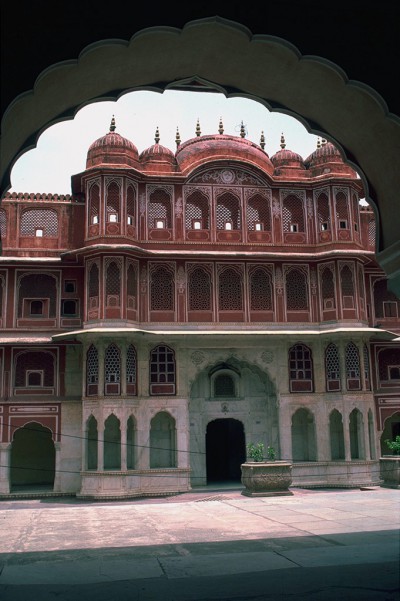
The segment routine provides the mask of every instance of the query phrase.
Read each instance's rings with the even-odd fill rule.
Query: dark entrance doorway
[[[53,488],[55,473],[55,449],[51,431],[40,424],[32,422],[21,428],[15,432],[12,444],[11,453],[10,478],[11,490],[22,488]]]
[[[229,418],[215,419],[207,425],[206,438],[206,456],[207,482],[240,481],[241,475],[241,465],[246,459],[244,430],[242,422]]]

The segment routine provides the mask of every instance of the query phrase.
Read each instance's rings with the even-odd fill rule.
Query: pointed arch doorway
[[[15,431],[11,449],[10,481],[11,491],[22,488],[39,488],[53,489],[55,476],[55,448],[51,430],[35,422],[31,422]]]
[[[209,422],[206,431],[206,459],[207,483],[219,482],[240,481],[241,475],[241,465],[246,459],[244,426],[241,421],[231,418],[220,418]]]

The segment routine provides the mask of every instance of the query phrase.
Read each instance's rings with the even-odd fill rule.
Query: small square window
[[[74,280],[65,280],[64,283],[64,291],[67,293],[75,293],[76,291],[76,281]]]
[[[194,220],[193,223],[193,229],[199,230],[203,227],[202,226],[201,220]]]
[[[291,224],[290,227],[290,232],[294,232],[292,233],[298,232],[298,224]]]
[[[35,231],[35,236],[38,237],[43,237],[43,229],[37,228]]]
[[[163,220],[156,220],[156,229],[164,229],[165,227],[165,221]]]
[[[323,222],[321,225],[321,230],[323,231],[327,231],[328,229],[328,222]]]
[[[232,230],[232,223],[228,221],[229,222],[225,222],[225,230]]]
[[[29,387],[39,387],[43,386],[43,372],[42,370],[38,371],[29,371],[29,369],[26,373],[26,385]]]
[[[110,213],[109,216],[109,222],[111,222],[116,223],[118,218],[117,214],[115,213]]]
[[[133,225],[133,217],[129,215],[127,217],[127,224],[129,225]]]
[[[62,300],[62,316],[73,316],[77,315],[77,301],[75,300]]]
[[[255,225],[255,230],[257,231],[261,231],[263,230],[263,226],[261,222],[256,222]]]
[[[30,304],[30,314],[36,316],[42,316],[43,314],[43,301],[41,300],[32,300]]]
[[[339,223],[339,228],[342,229],[347,229],[347,221],[344,220],[340,220]]]
[[[94,215],[92,218],[92,224],[98,224],[99,222],[99,220],[98,215]]]

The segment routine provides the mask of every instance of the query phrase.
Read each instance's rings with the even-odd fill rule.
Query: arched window
[[[29,209],[22,212],[20,223],[20,236],[39,237],[58,237],[58,215],[56,211],[49,209]]]
[[[99,365],[97,348],[92,344],[89,348],[87,352],[86,361],[86,381],[87,395],[97,395],[98,391],[98,369]]]
[[[188,298],[188,305],[189,311],[212,311],[212,301],[211,278],[210,274],[203,268],[199,267],[192,270],[189,275]]]
[[[298,344],[289,349],[289,372],[290,392],[313,392],[313,366],[311,350],[306,346],[302,344]]]
[[[134,265],[130,263],[128,266],[126,280],[127,278],[127,310],[137,310],[137,273]]]
[[[120,188],[116,182],[112,182],[107,186],[106,200],[106,204],[107,222],[120,222]]]
[[[127,190],[127,195],[126,199],[127,207],[127,225],[135,225],[136,203],[136,191],[132,185],[128,185]]]
[[[345,309],[350,309],[354,308],[354,282],[352,270],[346,264],[341,270],[341,284],[343,307]]]
[[[18,317],[29,317],[33,315],[37,317],[55,318],[57,313],[56,309],[57,303],[57,282],[56,278],[49,274],[33,273],[22,276],[19,282],[18,307]]]
[[[197,229],[209,229],[210,225],[209,204],[208,198],[199,190],[195,190],[187,198],[185,206],[185,224],[186,230]]]
[[[293,461],[317,461],[315,423],[313,414],[308,409],[300,408],[293,414],[291,427],[292,445],[292,453]]]
[[[345,354],[346,375],[347,379],[347,390],[358,390],[361,388],[360,365],[360,361],[359,352],[357,346],[351,342],[346,345]]]
[[[330,441],[331,455],[331,459],[332,461],[345,459],[344,438],[344,432],[343,425],[342,416],[339,411],[335,409],[330,413],[329,420]]]
[[[104,444],[103,448],[104,458],[104,470],[121,470],[121,438],[120,421],[113,413],[105,420],[104,429]]]
[[[346,197],[343,192],[339,192],[336,196],[336,210],[337,228],[340,230],[349,229],[349,219],[348,202]]]
[[[325,351],[325,363],[326,385],[326,391],[337,391],[341,390],[340,369],[340,365],[338,348],[335,344],[331,343],[327,347]]]
[[[365,459],[364,434],[364,427],[363,418],[361,413],[358,409],[354,409],[350,414],[349,423],[350,445],[350,452],[352,460],[357,459]]]
[[[305,273],[298,269],[290,269],[286,274],[286,302],[287,310],[290,311],[308,310],[308,292],[307,279]]]
[[[216,222],[217,230],[237,230],[241,229],[241,215],[239,199],[231,193],[226,192],[217,197],[216,212]]]
[[[273,309],[272,300],[272,295],[271,276],[264,268],[258,268],[253,270],[250,276],[250,309],[253,311],[270,311]]]
[[[163,345],[159,345],[150,352],[150,395],[175,394],[175,374],[176,372],[174,351],[170,348]]]
[[[167,268],[163,266],[161,266],[154,269],[151,274],[150,295],[150,307],[152,311],[173,311],[175,307],[175,289],[173,273]]]
[[[332,310],[336,308],[335,295],[335,291],[334,278],[333,273],[331,268],[327,267],[322,271],[321,280],[322,306],[324,311]]]
[[[120,267],[116,261],[110,261],[107,266],[106,273],[106,307],[120,307],[121,281]]]
[[[137,391],[137,360],[136,351],[133,345],[129,345],[126,356],[126,376],[127,390],[127,394],[131,394],[136,395]]]
[[[220,311],[243,311],[242,277],[240,273],[233,268],[225,268],[219,275],[218,305]]]
[[[163,411],[156,414],[151,421],[150,430],[150,468],[173,468],[177,466],[176,449],[176,430],[175,419],[168,413]]]
[[[400,301],[394,293],[387,289],[387,279],[382,279],[374,282],[374,305],[375,317],[380,319],[385,318],[389,319],[396,318],[400,315]]]
[[[112,343],[107,348],[105,352],[104,368],[105,384],[105,395],[116,395],[120,394],[120,377],[121,365],[120,352],[117,346]]]
[[[157,189],[151,193],[148,205],[148,227],[151,229],[165,229],[163,228],[172,229],[172,212],[171,199],[168,193],[162,189]]]
[[[93,184],[90,189],[89,194],[89,223],[95,225],[99,223],[100,211],[99,207],[100,205],[100,192],[98,184]]]
[[[87,421],[87,461],[87,470],[97,470],[98,466],[98,432],[97,421],[92,414]]]
[[[249,231],[271,231],[271,212],[269,200],[260,194],[255,194],[248,200],[247,209],[247,226]]]
[[[304,208],[302,200],[298,197],[294,195],[289,195],[284,199],[282,209],[282,216],[283,232],[288,233],[305,232],[305,227]]]
[[[378,361],[379,377],[380,381],[385,383],[385,385],[390,383],[397,386],[399,385],[400,377],[400,348],[387,348],[380,351],[378,355]]]
[[[327,195],[323,193],[321,193],[318,198],[317,205],[317,211],[318,225],[319,231],[331,231],[331,222],[329,205],[329,201]]]
[[[93,263],[90,268],[89,272],[88,289],[88,315],[89,319],[93,316],[97,316],[97,312],[99,305],[99,269],[97,264]],[[95,313],[90,313],[93,311]]]

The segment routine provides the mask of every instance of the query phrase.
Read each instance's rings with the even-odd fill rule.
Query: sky
[[[85,170],[87,150],[94,141],[107,133],[113,116],[116,122],[116,132],[132,141],[140,153],[154,143],[155,131],[159,128],[160,144],[176,151],[175,135],[178,127],[182,143],[194,136],[198,119],[202,135],[218,133],[219,121],[221,117],[225,134],[239,136],[241,123],[245,126],[247,139],[259,144],[262,130],[265,137],[265,150],[270,157],[280,149],[281,133],[285,136],[286,148],[298,153],[305,159],[316,149],[318,136],[309,134],[303,124],[294,118],[278,112],[271,112],[259,102],[240,97],[228,98],[220,93],[189,92],[168,90],[163,93],[140,91],[126,93],[116,101],[102,101],[85,106],[77,112],[74,119],[53,125],[43,132],[38,141],[37,147],[21,156],[15,164],[11,173],[11,192],[22,192],[71,194],[71,176]]]

